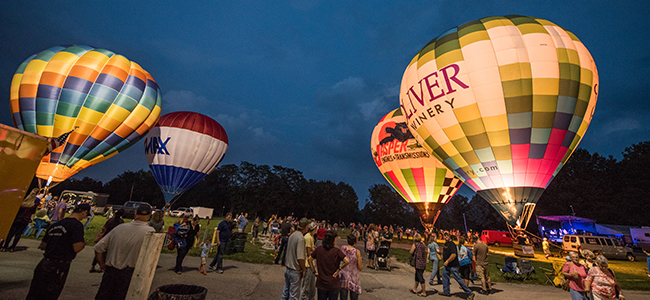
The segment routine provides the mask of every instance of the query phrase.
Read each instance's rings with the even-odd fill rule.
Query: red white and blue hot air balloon
[[[168,203],[175,197],[189,189],[214,170],[225,154],[228,146],[228,139],[224,128],[217,122],[211,118],[198,113],[182,111],[170,113],[160,117],[157,124],[146,137],[144,143],[146,156],[153,175],[164,194],[166,203]]]

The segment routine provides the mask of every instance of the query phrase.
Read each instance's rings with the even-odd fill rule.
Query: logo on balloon
[[[152,137],[150,138],[145,138],[144,143],[145,150],[145,154],[155,154],[170,155],[170,154],[167,149],[167,144],[170,140],[170,137],[167,137],[165,141],[162,141],[162,138],[158,137]]]
[[[444,113],[447,108],[454,109],[453,98],[444,101],[444,103],[432,105],[429,108],[424,101],[431,102],[443,96],[456,92],[458,87],[466,90],[469,86],[456,77],[460,72],[460,67],[456,64],[452,64],[432,73],[424,77],[418,82],[419,92],[417,90],[416,85],[411,86],[406,93],[408,100],[407,107],[404,106],[405,100],[401,105],[403,111],[406,115],[407,120],[411,120],[414,114],[418,114],[412,121],[410,125],[414,130],[430,117],[431,119],[436,115]],[[419,112],[414,103],[414,99],[421,106],[425,107],[426,111]],[[448,69],[453,69],[452,74]],[[444,86],[440,85],[444,82]]]
[[[413,152],[408,152],[409,149],[420,147],[411,133],[408,129],[405,122],[398,123],[392,122],[387,122],[383,127],[380,133],[381,140],[376,147],[376,151],[374,156],[376,164],[379,166],[386,162],[395,160],[408,159],[423,157],[430,157],[429,153],[425,151]]]

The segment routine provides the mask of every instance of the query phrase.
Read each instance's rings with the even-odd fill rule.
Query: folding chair
[[[556,286],[553,281],[554,281],[554,277],[557,276],[557,275],[554,270],[550,270],[542,267],[539,268],[544,272],[542,272],[546,278],[546,282],[543,284],[549,283],[553,286],[556,287]]]
[[[496,267],[501,271],[501,276],[508,281],[512,280],[512,279],[521,277],[521,274],[519,269],[517,266],[517,258],[513,257],[505,257],[505,263],[502,265],[497,262],[495,262]]]
[[[39,238],[40,234],[44,231],[45,231],[48,225],[46,221],[42,219],[36,219],[34,220],[34,224],[33,226],[29,226],[25,231],[24,236],[29,236],[33,231],[36,235],[36,238]]]
[[[562,270],[566,262],[567,261],[554,261],[552,265],[554,270],[555,276],[553,280],[553,284],[557,287],[561,287],[561,281],[563,277]]]
[[[530,260],[526,259],[521,259],[519,264],[520,268],[520,274],[523,280],[534,279],[534,274],[537,274],[536,273],[535,269]]]

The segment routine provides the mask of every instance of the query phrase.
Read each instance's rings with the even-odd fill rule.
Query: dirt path
[[[211,272],[206,275],[198,274],[197,269],[201,259],[197,257],[186,257],[183,275],[177,275],[172,271],[176,256],[171,254],[161,254],[157,271],[152,285],[154,289],[159,286],[167,284],[191,284],[203,286],[208,289],[208,299],[279,299],[284,283],[284,268],[277,265],[258,265],[225,260],[224,264],[225,274]],[[19,251],[12,253],[0,252],[0,300],[24,299],[28,291],[34,269],[42,257],[42,251],[37,249],[39,241],[24,239],[20,241]],[[359,299],[418,299],[407,290],[412,287],[414,274],[410,266],[394,262],[392,271],[364,269],[361,273],[361,281],[364,291]],[[86,247],[72,263],[70,273],[60,299],[72,300],[93,299],[103,275],[88,272],[93,256],[92,248]],[[495,288],[499,293],[489,296],[477,295],[476,299],[490,298],[495,299],[521,299],[532,298],[536,300],[551,299],[570,299],[569,294],[559,289],[548,286],[498,283]],[[627,299],[650,299],[650,292],[623,291]],[[452,283],[452,299],[464,298],[456,283]],[[441,291],[441,284],[432,287]],[[480,286],[471,286],[476,292]],[[428,295],[432,296],[434,292],[430,290]],[[437,295],[433,298],[443,298]]]

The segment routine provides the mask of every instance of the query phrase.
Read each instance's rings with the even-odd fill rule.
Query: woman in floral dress
[[[341,247],[341,251],[345,254],[349,261],[349,265],[340,271],[339,276],[341,284],[340,296],[340,300],[347,300],[349,295],[349,299],[353,300],[357,300],[362,291],[360,283],[359,273],[363,268],[360,250],[355,248],[355,246],[357,239],[355,235],[351,233],[347,238],[348,244]]]
[[[613,272],[608,267],[608,261],[604,256],[600,255],[596,257],[597,267],[591,267],[587,275],[585,282],[585,291],[591,291],[594,300],[609,299],[625,299],[621,292],[620,287],[618,286],[616,278]]]

